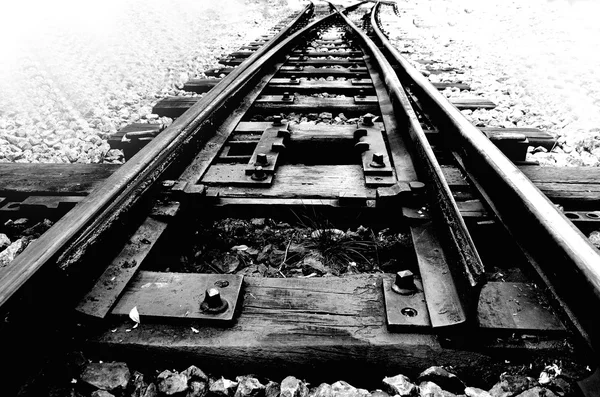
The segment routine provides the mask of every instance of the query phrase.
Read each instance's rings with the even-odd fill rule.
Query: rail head
[[[395,106],[397,116],[402,118],[409,136],[405,138],[411,140],[422,170],[422,177],[426,178],[429,185],[428,191],[431,201],[439,204],[432,209],[435,216],[435,222],[441,236],[447,244],[450,261],[454,264],[451,268],[452,275],[458,289],[465,317],[462,321],[452,324],[468,323],[475,318],[474,314],[480,286],[484,275],[484,268],[474,243],[469,233],[441,169],[414,111],[411,106],[404,90],[393,69],[375,43],[368,38],[366,34],[359,29],[338,8],[338,13],[353,30],[356,35],[372,55],[380,69],[391,99]]]
[[[567,304],[566,311],[587,340],[596,350],[600,350],[600,325],[587,308],[600,306],[600,254],[587,239],[527,177],[490,141],[474,126],[415,68],[406,60],[384,35],[375,18],[382,4],[378,3],[373,9],[371,20],[374,32],[387,52],[393,57],[410,83],[433,108],[444,124],[446,133],[451,134],[460,141],[470,163],[478,165],[467,170],[484,190],[483,195],[509,232],[519,239],[519,245],[535,261],[534,266],[542,278],[552,283],[549,287],[560,294],[559,299]]]

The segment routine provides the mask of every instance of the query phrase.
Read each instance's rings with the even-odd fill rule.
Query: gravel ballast
[[[171,95],[192,95],[179,90],[188,79],[202,76],[201,71],[218,66],[217,60],[263,34],[280,21],[300,10],[305,4],[300,1],[260,0],[222,0],[218,2],[178,0],[83,2],[60,0],[51,4],[42,3],[32,8],[26,3],[11,5],[14,16],[27,15],[27,23],[19,23],[18,19],[3,22],[0,44],[4,50],[0,70],[0,161],[19,162],[75,163],[122,162],[122,157],[118,151],[110,151],[106,138],[129,123],[138,122],[169,124],[172,120],[151,114],[152,105],[163,97]]]
[[[389,369],[391,373],[352,378],[353,385],[344,380],[331,379],[325,384],[321,380],[296,378],[293,374],[283,377],[266,374],[259,376],[253,374],[225,377],[221,374],[215,374],[191,364],[187,367],[162,369],[159,363],[154,363],[154,368],[140,368],[125,362],[105,362],[89,361],[79,352],[72,352],[66,362],[70,376],[55,376],[45,371],[24,394],[28,396],[34,391],[40,392],[44,391],[51,395],[95,396],[140,396],[155,397],[159,396],[218,397],[449,397],[459,396],[476,397],[534,397],[573,396],[576,387],[574,381],[582,375],[578,370],[553,364],[543,366],[515,367],[499,375],[490,375],[487,382],[463,378],[451,367],[432,366],[411,377],[403,375],[400,369]]]
[[[462,113],[477,126],[514,127],[536,127],[555,135],[559,143],[549,154],[544,150],[531,150],[527,158],[543,165],[570,166],[598,166],[600,154],[600,57],[594,49],[600,44],[600,28],[595,20],[600,4],[590,1],[545,1],[541,0],[505,1],[494,0],[483,2],[456,0],[398,2],[401,12],[399,17],[394,14],[391,7],[384,7],[383,26],[399,50],[413,52],[407,57],[434,82],[462,80],[474,89],[470,93],[447,89],[443,93],[448,97],[482,96],[493,101],[499,106],[492,110],[466,110]],[[430,74],[425,64],[416,60],[434,60],[436,68],[451,67],[463,72]]]
[[[0,161],[19,162],[122,162],[120,151],[110,151],[106,138],[131,122],[144,122],[168,125],[172,120],[151,114],[151,106],[161,98],[170,95],[195,95],[178,90],[188,78],[202,77],[201,71],[218,66],[217,60],[258,36],[304,5],[300,0],[225,0],[218,2],[194,2],[190,0],[114,1],[95,4],[63,0],[28,9],[26,4],[11,4],[14,15],[28,15],[26,24],[15,17],[1,26],[3,58],[0,69]],[[399,19],[389,7],[384,7],[383,25],[399,48],[415,51],[410,59],[434,59],[440,67],[455,67],[464,73],[430,74],[431,81],[451,81],[459,78],[472,86],[473,92],[445,90],[447,97],[482,95],[500,105],[494,110],[464,111],[465,116],[478,126],[536,127],[558,136],[558,144],[550,153],[532,148],[528,158],[544,165],[572,166],[600,164],[600,58],[595,50],[600,42],[600,29],[595,21],[600,5],[592,1],[496,0],[482,2],[453,0],[397,2],[404,11]],[[401,31],[414,42],[399,41]],[[424,71],[426,64],[415,63]]]

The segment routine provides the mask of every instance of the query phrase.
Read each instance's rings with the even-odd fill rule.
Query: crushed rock
[[[382,18],[383,28],[400,51],[405,51],[410,62],[433,82],[461,81],[470,85],[471,91],[448,89],[441,91],[447,98],[483,96],[499,105],[493,110],[462,110],[464,116],[477,126],[504,127],[535,127],[558,137],[558,143],[551,153],[530,152],[526,159],[548,166],[599,166],[600,126],[600,84],[596,74],[600,67],[600,57],[591,54],[583,47],[576,45],[581,40],[599,42],[600,30],[593,17],[599,10],[600,6],[593,2],[550,2],[535,0],[525,3],[516,0],[504,1],[469,2],[469,12],[465,12],[464,0],[450,0],[440,4],[431,0],[413,2],[396,17],[391,7],[384,7]],[[431,70],[449,66],[457,70],[433,74]],[[518,27],[509,31],[501,28],[509,21]],[[434,65],[417,62],[420,60],[434,60]],[[560,65],[560,67],[546,67],[542,65]],[[415,39],[408,42],[402,38]]]

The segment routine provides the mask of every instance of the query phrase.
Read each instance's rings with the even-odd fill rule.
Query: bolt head
[[[362,124],[366,126],[374,126],[373,119],[375,116],[369,113],[365,115],[364,114]]]
[[[258,153],[256,159],[256,163],[254,164],[261,165],[267,165],[269,164],[268,157],[265,153]]]
[[[414,282],[414,274],[409,270],[404,270],[396,273],[395,283],[393,284],[392,289],[393,291],[402,295],[409,295],[413,294],[417,290],[416,286]]]
[[[262,166],[257,166],[254,171],[252,175],[251,174],[251,179],[257,181],[261,181],[267,179],[268,176],[264,170]]]
[[[376,168],[380,168],[385,167],[384,156],[382,153],[373,153],[372,160],[370,166]]]
[[[221,298],[219,289],[215,287],[211,287],[205,291],[205,296],[203,301],[200,306],[202,311],[210,313],[220,313],[226,310],[228,306],[227,301]]]
[[[282,120],[282,116],[278,115],[273,116],[273,120],[272,124],[275,126],[279,126],[283,125]]]
[[[222,300],[221,298],[219,289],[215,287],[213,287],[206,290],[205,295],[204,301],[207,305],[210,308],[214,308],[218,307],[222,305]]]
[[[423,182],[417,181],[411,181],[410,183],[409,181],[409,186],[412,192],[414,193],[418,193],[423,191],[425,187],[425,185]]]

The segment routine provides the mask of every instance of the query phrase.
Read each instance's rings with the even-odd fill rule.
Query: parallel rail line
[[[144,144],[126,153],[128,161],[76,205],[7,267],[0,269],[0,307],[10,310],[49,273],[72,274],[81,285],[64,294],[85,320],[96,319],[98,330],[85,342],[102,350],[146,350],[203,355],[214,358],[223,368],[230,364],[250,367],[255,364],[276,366],[291,354],[309,371],[346,359],[372,364],[372,371],[412,359],[416,368],[431,353],[438,362],[461,365],[454,351],[475,338],[481,351],[516,351],[523,347],[493,342],[481,334],[532,333],[541,337],[536,348],[547,353],[560,345],[575,327],[594,351],[600,347],[600,328],[587,307],[600,303],[600,256],[577,227],[504,155],[515,147],[506,148],[506,140],[518,141],[517,157],[527,142],[518,132],[483,131],[468,123],[458,108],[493,106],[487,101],[451,103],[438,92],[446,86],[430,84],[388,41],[376,20],[382,4],[374,5],[370,16],[371,34],[359,29],[347,15],[366,1],[347,8],[310,4],[285,28],[265,42],[245,46],[220,62],[226,67],[205,72],[221,79],[189,81],[185,89],[207,93],[201,98],[167,98],[156,105],[154,111],[177,118],[164,132],[137,126],[127,127],[118,137],[143,138]],[[197,274],[161,273],[144,270],[144,263],[172,231],[191,228],[187,221],[214,214],[242,213],[250,209],[258,214],[318,208],[334,216],[352,214],[392,227],[401,224],[409,229],[418,265],[414,279],[405,272],[324,279],[256,279],[227,274]],[[511,315],[507,302],[492,302],[491,296],[511,296],[509,284],[490,281],[484,248],[472,231],[480,229],[469,218],[471,212],[489,224],[502,224],[522,252],[514,255],[533,267],[562,306],[552,310],[535,302],[522,303],[536,313],[531,319]],[[141,315],[156,320],[137,333],[126,331],[125,319],[132,306],[139,306]],[[460,199],[453,184],[448,182],[450,167],[466,177],[460,188],[479,199],[476,210]],[[355,121],[336,124],[291,122],[292,117],[332,119],[338,112]],[[185,334],[181,325],[193,320],[206,325],[197,336]],[[469,352],[468,360],[484,360],[488,353]],[[547,137],[531,132],[531,139],[543,145]],[[212,285],[219,285],[222,301],[212,296]],[[515,283],[513,288],[530,288],[532,283]],[[118,327],[104,334],[101,330],[116,323]],[[248,359],[257,348],[264,356]],[[205,297],[198,289],[199,284],[208,288]],[[70,284],[59,277],[61,287]]]

